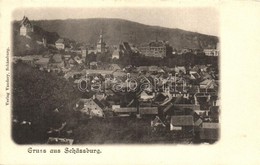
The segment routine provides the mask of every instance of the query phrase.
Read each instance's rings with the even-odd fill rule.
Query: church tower
[[[102,29],[101,31],[98,43],[97,44],[97,52],[102,53],[106,52],[105,51],[105,48],[106,44],[103,39],[103,34]]]

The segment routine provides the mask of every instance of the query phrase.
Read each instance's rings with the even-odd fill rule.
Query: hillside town
[[[55,75],[59,81],[57,86],[64,83],[69,83],[71,87],[79,93],[78,97],[73,98],[52,107],[48,111],[55,115],[48,117],[49,123],[48,128],[44,129],[44,139],[39,143],[56,144],[111,143],[191,143],[213,143],[219,140],[220,130],[220,96],[219,92],[220,84],[220,78],[217,58],[220,56],[219,43],[215,43],[215,47],[201,48],[188,48],[179,49],[171,47],[171,43],[162,40],[158,37],[146,43],[138,44],[123,40],[116,45],[107,44],[102,28],[94,40],[96,44],[80,43],[61,36],[53,43],[49,41],[48,36],[36,34],[33,23],[25,16],[19,23],[19,32],[17,36],[21,41],[26,42],[25,47],[29,50],[36,44],[42,51],[36,54],[26,53],[22,55],[13,56],[13,66],[22,65],[26,68],[33,68],[41,76]],[[20,113],[13,113],[13,129],[21,129],[25,126],[26,130],[39,129],[29,115],[20,115]],[[99,135],[92,135],[91,130],[97,134],[102,132],[103,128],[98,127],[105,127],[110,134],[121,135],[123,140],[118,139],[107,141],[102,137],[98,140],[94,138]],[[130,135],[119,133],[132,128]],[[65,90],[61,91],[71,96],[75,93]],[[30,108],[30,105],[22,105],[18,100],[17,105]],[[91,133],[82,133],[86,128]],[[57,87],[48,90],[62,90]],[[14,139],[19,139],[18,135],[14,134]],[[124,136],[130,136],[127,142]],[[65,103],[68,110],[64,111]],[[38,96],[44,100],[44,95]],[[25,138],[30,138],[27,132]],[[47,88],[43,84],[40,88]],[[19,92],[17,87],[14,92]],[[78,116],[72,121],[73,116]],[[30,100],[35,98],[23,98]],[[26,71],[25,68],[19,71]],[[64,114],[70,117],[65,118]],[[14,73],[14,77],[19,76]],[[106,134],[107,138],[111,135]]]

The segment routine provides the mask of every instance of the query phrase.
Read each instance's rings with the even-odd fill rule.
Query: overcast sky
[[[70,18],[119,18],[133,21],[149,25],[154,25],[171,28],[175,28],[212,35],[219,36],[219,14],[217,9],[213,8],[32,8],[28,9],[18,9],[13,12],[13,19],[17,20],[21,20],[24,14],[31,20],[67,19]]]

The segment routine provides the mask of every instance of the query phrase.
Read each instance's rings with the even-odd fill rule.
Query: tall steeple
[[[103,41],[103,33],[102,28],[100,31],[99,42],[102,43]]]
[[[98,43],[97,44],[97,52],[103,53],[105,50],[105,43],[103,39],[103,30],[101,29]]]

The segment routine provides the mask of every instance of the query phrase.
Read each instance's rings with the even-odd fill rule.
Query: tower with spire
[[[97,44],[97,52],[102,53],[106,52],[105,51],[105,49],[106,43],[104,41],[103,36],[103,32],[101,29],[99,40]]]

